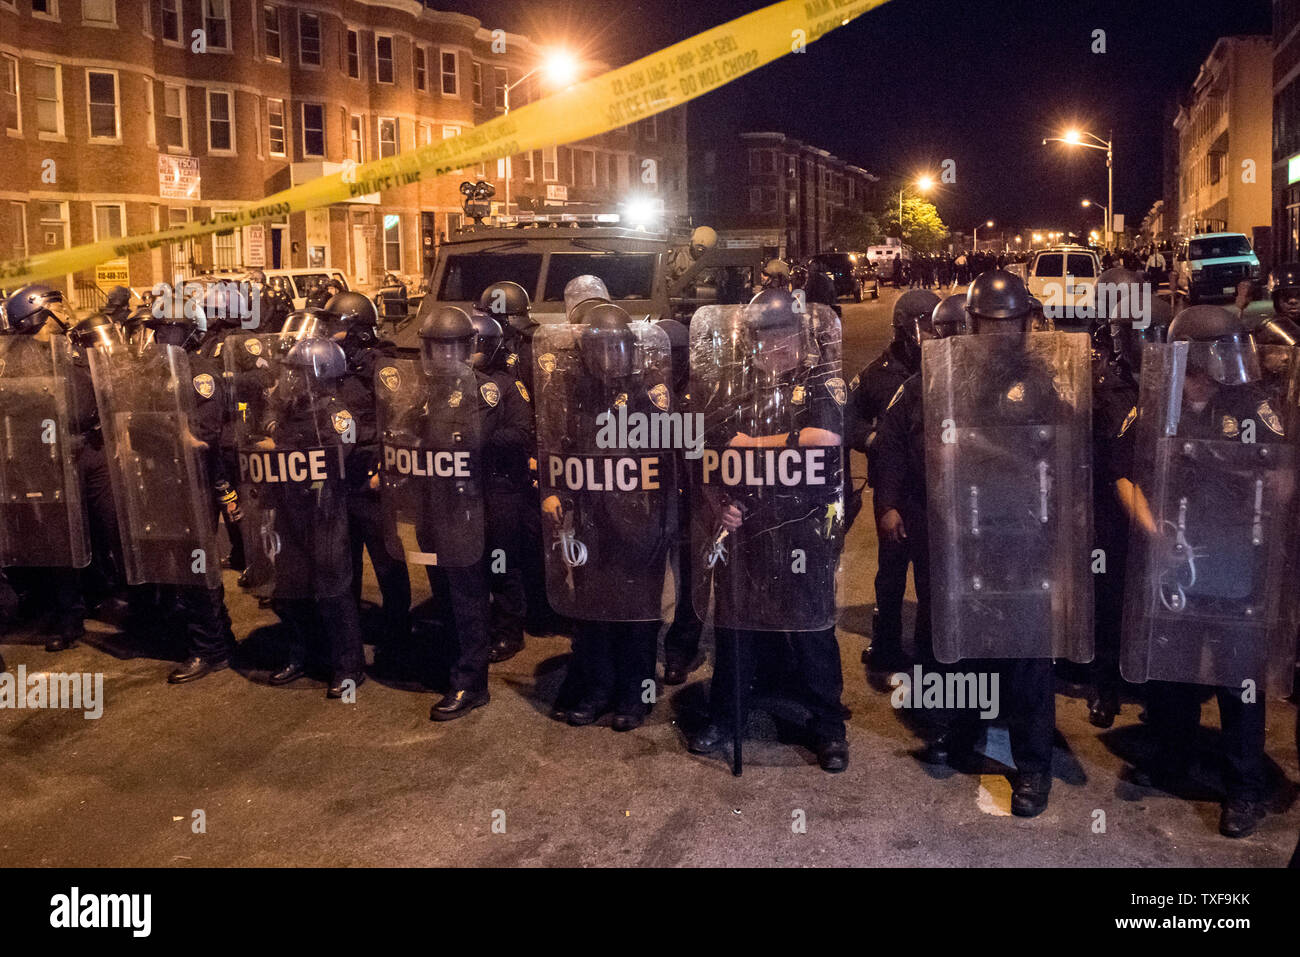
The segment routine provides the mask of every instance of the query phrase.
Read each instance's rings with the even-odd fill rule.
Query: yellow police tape
[[[483,162],[594,136],[679,106],[788,54],[795,53],[827,33],[889,0],[783,0],[478,126],[457,137],[361,165],[346,163],[344,170],[283,191],[234,212],[217,212],[213,218],[143,235],[99,242],[0,263],[0,286],[13,287],[29,281],[81,271],[105,261],[151,250],[184,239],[228,230],[422,181],[427,173],[435,177]]]

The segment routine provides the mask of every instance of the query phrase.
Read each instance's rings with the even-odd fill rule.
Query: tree
[[[902,227],[900,231],[896,206],[890,211],[885,232],[892,236],[900,237],[910,245],[923,252],[936,251],[948,237],[948,231],[938,214],[937,208],[931,203],[918,197],[904,198]]]
[[[870,213],[844,209],[840,209],[832,218],[828,233],[829,245],[839,250],[863,250],[870,246],[879,244],[884,234],[876,217]]]

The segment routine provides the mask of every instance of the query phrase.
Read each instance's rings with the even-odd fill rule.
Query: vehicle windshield
[[[1189,259],[1196,260],[1244,256],[1251,254],[1252,250],[1246,237],[1237,235],[1190,240],[1189,245]]]
[[[846,253],[841,255],[829,256],[822,255],[814,257],[809,261],[809,267],[818,271],[836,273],[846,273],[852,270],[853,265]]]
[[[466,253],[449,256],[437,298],[443,301],[477,301],[485,289],[493,283],[507,281],[516,283],[524,288],[532,298],[537,288],[543,256],[539,253],[499,254],[487,253]]]
[[[553,253],[550,258],[543,301],[563,301],[565,285],[573,278],[583,275],[594,275],[604,281],[612,301],[652,299],[657,253],[612,253]]]

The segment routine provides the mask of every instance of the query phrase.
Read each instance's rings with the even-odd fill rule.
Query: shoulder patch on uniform
[[[495,382],[486,382],[480,388],[480,394],[490,407],[496,407],[500,400],[500,391]]]
[[[1124,420],[1116,436],[1122,438],[1135,421],[1138,413],[1136,404],[1130,410]]]
[[[1236,437],[1239,433],[1239,427],[1238,420],[1234,417],[1230,415],[1223,415],[1221,425],[1221,430],[1223,434],[1229,437]]]
[[[660,383],[652,387],[648,392],[648,396],[654,405],[662,411],[667,411],[669,404],[669,394],[666,384]]]
[[[387,366],[380,369],[378,373],[378,378],[382,385],[390,391],[395,392],[400,388],[401,382],[400,374],[397,368],[392,366]]]
[[[838,405],[844,406],[847,398],[847,393],[843,379],[839,377],[832,377],[826,381],[826,386],[832,397]]]
[[[244,343],[246,349],[251,355],[260,356],[263,351],[262,343],[256,336],[251,336],[245,340]]]
[[[531,401],[529,393],[523,382],[515,379],[515,384],[519,393],[526,403]]]
[[[904,392],[904,386],[900,385],[890,400],[886,408],[887,410],[893,408],[900,400]]]
[[[202,373],[193,377],[193,385],[197,393],[205,399],[212,397],[215,389],[215,381],[212,375],[206,373]]]
[[[1284,436],[1284,429],[1279,417],[1272,409],[1269,401],[1266,399],[1261,402],[1257,408],[1257,412],[1270,430],[1279,436]]]
[[[556,362],[555,357],[552,353],[546,353],[538,357],[538,365],[547,375],[551,374],[554,370]]]
[[[345,434],[352,426],[354,421],[350,412],[345,409],[333,414],[332,419],[333,427],[336,432],[341,435]]]

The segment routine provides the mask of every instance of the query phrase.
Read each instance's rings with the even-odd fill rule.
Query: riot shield
[[[1288,573],[1296,530],[1296,429],[1297,363],[1268,347],[1272,374],[1244,385],[1222,385],[1205,372],[1214,366],[1213,343],[1180,342],[1147,345],[1143,358],[1133,475],[1136,492],[1130,542],[1120,668],[1128,681],[1160,680],[1239,688],[1246,681],[1284,695],[1291,689],[1297,624],[1294,577]]]
[[[155,344],[147,345],[139,355],[125,349],[112,352],[96,348],[87,351],[104,436],[128,583],[215,587],[221,582],[221,564],[216,540],[215,507],[207,465],[207,447],[190,431],[196,403],[195,389],[211,387],[211,375],[206,383],[193,379],[187,355],[180,348]]]
[[[381,491],[387,548],[392,556],[414,565],[461,567],[473,565],[482,555],[485,532],[480,400],[495,406],[501,399],[493,382],[478,386],[474,372],[466,363],[428,374],[419,360],[389,359],[374,373],[381,446]]]
[[[928,341],[923,344],[922,382],[931,567],[931,612],[935,657],[944,664],[970,658],[1066,658],[1080,663],[1093,659],[1091,428],[1092,403],[1088,337],[1082,333],[1030,333],[1026,338],[982,335]]]
[[[682,439],[683,418],[671,392],[671,352],[665,332],[641,320],[620,331],[596,330],[584,325],[549,325],[538,328],[534,338],[539,487],[542,502],[547,594],[556,612],[574,618],[604,621],[648,621],[660,619],[667,564],[676,531],[676,458]]]
[[[333,390],[296,377],[283,361],[277,336],[262,336],[260,361],[249,367],[237,349],[224,350],[227,384],[232,396],[246,559],[256,593],[279,599],[309,599],[341,596],[352,587],[347,512],[346,467],[356,440],[356,427],[351,413]]]
[[[74,392],[71,377],[71,352],[68,340],[60,335],[43,342],[30,335],[0,336],[0,491],[0,566],[79,568],[88,565],[91,555],[83,488],[71,424],[74,419]]]
[[[835,626],[836,584],[844,521],[843,408],[847,392],[842,376],[840,320],[828,306],[798,303],[774,351],[763,328],[764,314],[758,305],[707,306],[695,312],[689,327],[692,408],[703,435],[702,455],[689,462],[694,605],[701,619],[706,621],[712,596],[715,626],[756,631],[817,631]],[[728,527],[728,517],[741,519],[738,527]]]

